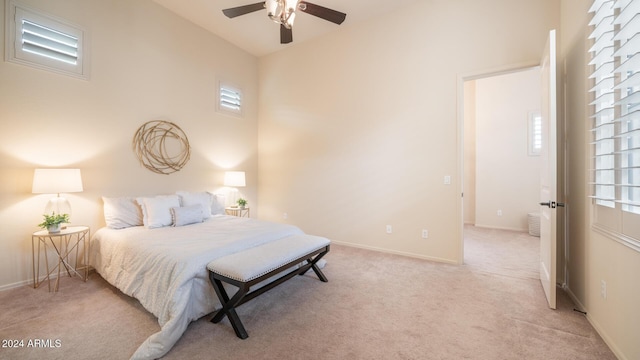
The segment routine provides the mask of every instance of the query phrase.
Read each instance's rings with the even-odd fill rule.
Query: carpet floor
[[[558,290],[558,310],[548,309],[541,285],[537,278],[538,238],[522,233],[465,227],[465,266],[449,265],[333,244],[324,271],[330,282],[322,283],[312,273],[297,277],[241,306],[238,313],[249,333],[249,338],[243,341],[236,337],[227,319],[218,324],[209,323],[209,315],[191,323],[182,337],[164,359],[492,359],[589,359],[600,360],[616,358],[581,313],[574,311],[572,302],[562,291]],[[142,308],[138,301],[123,294],[108,284],[97,273],[92,273],[86,283],[76,278],[62,278],[59,293],[49,293],[46,285],[35,289],[27,286],[0,292],[0,359],[127,359],[146,338],[160,329],[155,317]]]

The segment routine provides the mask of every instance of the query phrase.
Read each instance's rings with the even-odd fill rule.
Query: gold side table
[[[86,226],[70,226],[57,233],[50,233],[46,230],[37,231],[32,234],[32,243],[34,283],[34,288],[37,288],[44,280],[48,281],[49,292],[51,289],[51,278],[54,273],[57,272],[56,280],[54,286],[54,291],[58,292],[60,276],[66,272],[70,278],[75,274],[82,278],[83,282],[87,280],[89,267],[88,262],[89,246],[90,228]],[[46,270],[46,274],[41,279],[40,274],[40,260],[43,250]],[[55,251],[54,260],[50,262],[49,259],[50,249]]]
[[[242,208],[238,207],[226,207],[225,210],[225,214],[240,217],[245,217],[249,218],[250,216],[250,211],[249,207]]]

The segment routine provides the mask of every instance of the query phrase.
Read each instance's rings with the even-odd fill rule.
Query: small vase
[[[59,233],[61,230],[61,224],[53,224],[48,226],[47,229],[49,233]]]

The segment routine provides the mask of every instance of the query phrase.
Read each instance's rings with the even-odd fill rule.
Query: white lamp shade
[[[246,186],[245,173],[244,171],[227,171],[226,173],[225,171],[224,185],[230,187],[242,187]]]
[[[32,193],[49,194],[69,193],[76,192],[83,192],[83,187],[80,169],[35,169],[34,174],[32,188]]]

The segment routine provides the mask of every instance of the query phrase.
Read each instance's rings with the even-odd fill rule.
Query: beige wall
[[[55,0],[24,0],[25,4],[80,25],[88,30],[90,40],[91,78],[85,81],[3,61],[0,67],[0,288],[13,286],[32,278],[30,234],[36,230],[49,195],[30,194],[33,169],[39,167],[77,167],[82,170],[85,192],[67,195],[73,207],[72,223],[90,225],[93,231],[103,224],[101,196],[142,195],[172,193],[177,190],[216,191],[221,187],[225,168],[246,170],[248,186],[242,190],[251,204],[257,202],[257,59],[198,27],[176,16],[149,0]],[[156,119],[173,121],[185,131],[191,146],[191,159],[180,172],[169,175],[158,175],[140,166],[131,148],[131,141],[137,128],[145,122]],[[216,84],[219,78],[233,82],[244,89],[246,116],[241,120],[215,112]],[[2,6],[0,29],[4,40],[4,6]]]
[[[640,311],[638,307],[640,300],[640,286],[638,280],[640,272],[640,253],[616,242],[591,230],[591,203],[588,199],[589,191],[588,187],[590,162],[589,151],[589,105],[588,90],[590,85],[586,80],[589,69],[588,65],[588,22],[590,18],[586,13],[590,5],[590,1],[576,0],[562,0],[561,64],[566,80],[566,107],[568,162],[568,206],[569,228],[567,261],[568,269],[568,289],[576,301],[587,313],[587,317],[620,359],[640,359],[640,343],[637,338],[640,333]],[[603,279],[607,284],[607,296],[605,300],[600,294],[600,284]]]
[[[267,57],[258,60],[197,27],[186,22],[148,0],[56,0],[24,0],[28,4],[86,27],[91,35],[91,80],[83,81],[0,61],[0,289],[31,280],[31,232],[35,230],[48,196],[29,193],[34,167],[79,167],[83,170],[85,192],[68,196],[74,208],[73,223],[89,224],[94,230],[103,224],[100,195],[134,195],[168,193],[178,190],[218,190],[225,167],[248,171],[248,187],[242,190],[252,204],[257,204],[256,185],[259,181],[260,218],[295,223],[308,232],[327,236],[338,242],[460,263],[460,181],[456,83],[461,75],[538,61],[549,29],[559,27],[561,14],[561,65],[565,70],[568,162],[569,251],[567,257],[569,291],[621,359],[640,359],[640,314],[638,310],[640,255],[590,230],[590,204],[587,199],[588,165],[586,25],[588,1],[580,0],[456,0],[419,1],[384,18],[353,26],[345,23],[339,32]],[[192,159],[182,171],[168,176],[156,175],[139,166],[129,146],[134,132],[143,122],[154,119],[173,120],[186,131],[192,146]],[[244,87],[248,112],[242,121],[214,112],[215,81],[220,77]],[[600,298],[600,280],[608,281],[608,299]],[[429,229],[429,240],[420,239],[420,229]],[[452,185],[443,185],[443,176],[452,176]],[[1,15],[0,34],[4,38],[4,14]],[[393,234],[385,234],[386,224],[393,225]]]
[[[461,74],[539,60],[549,30],[559,26],[559,4],[555,1],[515,1],[511,0],[469,1],[418,1],[384,18],[349,27],[309,44],[304,44],[260,59],[260,205],[261,217],[284,222],[283,213],[288,213],[288,221],[302,226],[306,231],[326,235],[335,241],[450,262],[461,262],[461,178],[457,115],[458,79]],[[421,239],[421,229],[429,229],[429,240]],[[451,175],[452,185],[443,185],[443,177]],[[386,224],[393,225],[393,234],[384,233]]]
[[[528,121],[530,112],[540,111],[540,70],[536,67],[529,69],[476,80],[476,174],[475,203],[476,211],[475,222],[477,226],[523,231],[528,231],[528,220],[527,213],[539,212],[540,172],[540,156],[530,156],[528,152]]]

